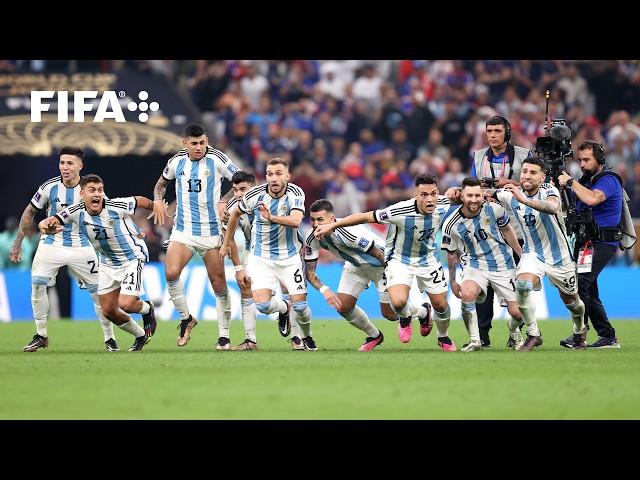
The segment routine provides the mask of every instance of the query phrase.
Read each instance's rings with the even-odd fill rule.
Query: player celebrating
[[[22,350],[26,352],[33,352],[41,348],[47,348],[49,342],[47,328],[49,305],[46,287],[54,285],[59,268],[66,265],[71,273],[91,295],[96,313],[103,331],[106,350],[111,352],[119,350],[113,331],[113,324],[103,315],[97,293],[98,283],[98,258],[88,239],[77,225],[68,224],[59,235],[53,234],[42,236],[32,264],[32,291],[31,300],[37,332],[31,340]],[[50,179],[41,185],[22,214],[18,231],[10,252],[10,259],[15,263],[20,262],[25,228],[32,223],[37,211],[46,209],[49,215],[55,215],[68,206],[80,201],[80,172],[83,167],[84,152],[80,148],[65,146],[60,150],[59,161],[60,176]]]
[[[82,201],[66,208],[58,213],[39,222],[39,229],[44,234],[54,234],[64,231],[66,225],[73,224],[78,226],[100,254],[101,262],[98,271],[98,294],[102,310],[106,317],[125,331],[135,336],[135,340],[129,351],[140,351],[156,331],[156,323],[153,304],[149,301],[143,301],[139,298],[142,288],[142,269],[149,258],[146,243],[138,236],[138,229],[131,218],[137,207],[149,210],[153,210],[153,201],[141,196],[117,198],[109,200],[104,199],[104,183],[99,176],[91,174],[83,177],[80,181],[80,196]],[[144,329],[135,322],[128,313],[140,313],[143,317]]]
[[[217,204],[220,199],[220,191],[223,178],[231,179],[233,174],[239,170],[226,154],[208,145],[208,138],[203,127],[195,123],[186,127],[183,143],[186,146],[171,158],[154,188],[154,204],[153,211],[154,223],[163,224],[167,209],[163,200],[167,185],[171,180],[176,180],[176,196],[177,204],[175,220],[165,261],[165,272],[170,296],[181,318],[180,331],[177,341],[177,346],[184,346],[189,342],[191,331],[198,323],[189,312],[180,276],[182,271],[195,252],[199,253],[203,259],[216,297],[216,307],[218,322],[222,321],[225,315],[230,316],[230,302],[223,265],[217,252],[221,243],[221,227]]]
[[[543,344],[542,337],[535,318],[535,305],[531,297],[531,289],[541,289],[542,278],[546,275],[558,289],[561,297],[572,317],[575,349],[586,349],[586,327],[584,323],[585,308],[577,293],[576,265],[572,258],[563,222],[560,217],[560,203],[558,190],[553,186],[545,182],[544,162],[536,157],[523,160],[520,187],[508,183],[503,189],[494,191],[494,197],[504,205],[508,204],[512,207],[524,236],[523,254],[517,268],[516,287],[519,308],[527,325],[528,337],[519,351],[530,351]]]
[[[508,325],[510,333],[510,346],[516,350],[524,343],[518,327],[523,319],[518,309],[514,283],[516,267],[510,247],[517,255],[521,255],[521,249],[514,231],[509,224],[510,219],[504,208],[496,203],[485,202],[480,180],[473,178],[465,178],[462,183],[461,199],[462,205],[446,219],[443,225],[442,249],[447,251],[447,259],[452,292],[462,300],[462,315],[471,341],[460,349],[464,352],[480,350],[482,346],[478,326],[478,319],[475,304],[486,300],[488,287],[490,284],[500,299],[506,301],[509,312],[512,318]],[[464,253],[462,283],[458,285],[455,278],[456,266],[459,261],[459,251]]]
[[[410,341],[412,334],[411,319],[415,316],[419,317],[421,336],[428,336],[432,327],[431,305],[435,310],[435,317],[438,334],[438,345],[445,351],[455,352],[456,347],[448,335],[448,328],[450,320],[450,310],[446,298],[447,284],[442,266],[436,256],[436,235],[443,221],[452,210],[449,199],[439,195],[437,183],[434,177],[427,175],[418,175],[415,180],[416,193],[414,199],[399,202],[384,209],[351,215],[333,223],[316,226],[315,237],[321,239],[338,228],[366,223],[389,223],[385,253],[387,264],[386,270],[387,290],[393,308],[399,316],[398,335],[404,344]],[[414,276],[421,292],[427,291],[431,304],[425,303],[421,306],[415,306],[409,302],[409,295]]]
[[[253,213],[254,217],[251,232],[251,252],[249,256],[247,270],[238,272],[238,282],[247,274],[251,279],[251,287],[257,310],[264,314],[279,313],[279,331],[284,337],[290,334],[289,303],[272,296],[272,291],[276,290],[278,280],[284,283],[289,293],[295,316],[303,335],[302,342],[305,350],[316,351],[317,347],[311,335],[311,313],[306,300],[306,285],[303,275],[303,267],[300,255],[302,240],[298,230],[304,216],[304,205],[305,195],[301,188],[289,182],[290,176],[288,161],[280,158],[273,158],[267,163],[266,172],[267,183],[254,187],[247,192],[237,208],[231,212],[220,255],[221,261],[229,252],[229,246],[233,239],[233,234],[241,215]]]
[[[320,240],[316,239],[312,230],[307,238],[305,247],[306,277],[309,281],[339,313],[344,318],[351,324],[368,335],[359,351],[370,351],[384,342],[383,334],[370,321],[365,311],[356,305],[357,300],[361,293],[373,282],[379,294],[381,312],[388,320],[395,321],[396,315],[389,303],[389,297],[386,291],[384,248],[383,240],[369,229],[362,226],[356,226],[337,229]],[[336,296],[319,278],[315,272],[320,248],[328,250],[338,257],[346,260]],[[318,226],[335,222],[336,218],[333,213],[333,205],[327,200],[321,199],[314,202],[310,208],[311,225],[314,229]]]

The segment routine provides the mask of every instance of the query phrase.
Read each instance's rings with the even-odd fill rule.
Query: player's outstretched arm
[[[146,210],[153,211],[154,209],[154,202],[147,198],[142,196],[135,196],[136,204],[137,208],[141,208]],[[166,201],[162,200],[165,205],[165,215],[166,213]]]
[[[326,235],[330,235],[336,228],[357,225],[367,223],[376,223],[374,211],[368,211],[370,212],[359,213],[350,215],[344,218],[332,223],[320,225],[315,229],[314,233],[315,239],[321,239]]]
[[[500,227],[500,231],[503,237],[508,244],[512,249],[514,253],[520,257],[522,256],[522,249],[519,243],[518,243],[516,235],[511,225],[508,224],[503,227]]]
[[[154,224],[158,224],[163,225],[165,217],[167,216],[166,211],[166,202],[164,201],[164,197],[166,190],[166,188],[169,182],[161,175],[156,184],[154,188],[153,214]]]
[[[456,280],[456,267],[460,260],[458,251],[452,252],[447,250],[446,257],[448,268],[449,276],[452,292],[456,297],[461,298],[460,291],[460,286]]]
[[[337,309],[341,307],[342,305],[340,300],[334,292],[320,280],[316,273],[317,260],[307,260],[305,267],[305,275],[310,284],[320,292],[331,306]]]
[[[33,222],[37,210],[30,202],[23,212],[20,221],[15,239],[10,249],[9,255],[10,259],[13,263],[18,263],[21,261],[22,247],[22,242],[25,235],[25,228]]]
[[[54,234],[63,231],[64,229],[59,220],[56,216],[51,216],[39,222],[38,227],[39,231],[43,234]]]

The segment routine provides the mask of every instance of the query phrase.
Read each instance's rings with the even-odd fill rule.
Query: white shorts
[[[251,279],[251,288],[253,291],[263,289],[268,289],[272,291],[276,291],[279,280],[286,287],[290,295],[306,294],[307,292],[304,270],[300,255],[296,255],[284,260],[272,260],[254,256],[250,253],[246,270],[248,275]]]
[[[567,266],[562,266],[554,267],[540,261],[535,253],[531,252],[523,254],[517,267],[517,275],[524,273],[530,273],[536,275],[541,280],[546,275],[553,284],[561,291],[566,294],[571,295],[576,294],[578,290],[576,265],[572,262]]]
[[[98,295],[106,294],[119,288],[121,288],[120,295],[130,295],[139,297],[143,291],[142,282],[142,273],[145,261],[136,259],[128,262],[118,267],[113,267],[107,264],[101,263],[99,269],[99,278]]]
[[[210,236],[206,237],[189,235],[179,231],[174,228],[170,236],[169,240],[178,242],[183,244],[193,253],[197,253],[203,258],[209,250],[219,248],[221,247],[223,239],[220,235]]]
[[[462,281],[471,280],[478,284],[481,287],[482,291],[476,302],[481,303],[486,299],[488,285],[491,284],[500,301],[516,302],[517,298],[515,288],[515,284],[516,270],[514,269],[498,272],[486,271],[467,266],[462,269]]]
[[[95,251],[92,246],[82,247],[70,247],[51,245],[40,243],[38,247],[32,263],[32,283],[38,285],[44,285],[51,286],[55,285],[55,281],[59,268],[67,266],[71,275],[76,279],[82,288],[86,288],[92,293],[96,291],[98,284],[98,276],[99,262]]]
[[[448,285],[445,276],[444,270],[442,266],[439,262],[434,266],[422,267],[415,267],[401,263],[399,260],[393,259],[388,262],[386,270],[387,288],[396,285],[405,285],[411,288],[414,275],[416,279],[420,292],[426,291],[431,294],[438,294],[447,292]]]
[[[380,267],[366,266],[361,266],[357,267],[346,261],[342,273],[337,292],[350,295],[358,299],[363,291],[369,287],[369,283],[373,282],[379,295],[380,303],[390,303],[388,295],[386,291],[386,278],[384,268]]]

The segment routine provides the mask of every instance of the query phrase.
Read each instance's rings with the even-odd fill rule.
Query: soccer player
[[[289,318],[289,303],[272,296],[272,292],[276,290],[278,280],[284,283],[289,293],[292,307],[303,336],[302,342],[306,351],[316,351],[317,347],[311,333],[311,311],[307,304],[304,271],[300,254],[302,239],[298,229],[304,217],[304,205],[305,195],[301,188],[289,182],[290,176],[288,161],[280,158],[273,158],[266,164],[266,184],[256,186],[249,190],[231,213],[220,254],[221,262],[229,252],[229,246],[233,240],[233,234],[241,215],[254,213],[251,234],[251,250],[247,264],[247,271],[239,271],[237,277],[239,282],[247,283],[241,278],[248,275],[251,279],[251,287],[257,310],[264,314],[279,313],[278,327],[281,335],[286,337],[290,334],[291,324]]]
[[[153,202],[145,197],[137,196],[108,199],[104,199],[104,182],[99,176],[92,174],[83,177],[80,181],[80,202],[68,207],[40,222],[38,228],[44,234],[55,234],[65,230],[66,225],[75,224],[91,242],[96,251],[100,253],[100,264],[98,270],[98,292],[101,308],[107,318],[128,333],[134,335],[135,341],[128,351],[140,351],[155,332],[157,326],[153,304],[149,301],[143,301],[139,298],[142,288],[142,272],[145,263],[149,261],[147,246],[139,236],[137,227],[131,218],[137,207],[149,210],[153,210]],[[128,313],[139,313],[143,316],[144,329],[133,320]]]
[[[254,350],[258,348],[256,337],[256,309],[250,285],[250,278],[246,276],[241,276],[241,281],[237,279],[241,294],[242,316],[246,339],[238,345],[231,347],[229,342],[219,342],[218,349],[235,351]],[[240,256],[236,243],[232,241],[230,245],[231,252],[230,256],[237,273],[246,268],[251,244],[251,230],[254,218],[254,213],[239,217],[239,222],[238,226],[244,235],[245,244]],[[238,171],[233,175],[232,180],[233,197],[227,203],[223,220],[223,230],[226,230],[226,225],[228,221],[229,213],[235,209],[244,196],[256,183],[254,175],[244,171]],[[304,348],[297,332],[292,338],[292,348],[300,350]],[[220,335],[229,337],[229,324],[219,323]],[[285,286],[281,283],[284,300],[289,301],[289,296]],[[292,320],[292,336],[294,333],[294,326]],[[225,343],[224,347],[220,347],[220,343]],[[296,327],[300,329],[296,322]]]
[[[462,300],[462,316],[471,341],[462,347],[460,351],[467,352],[476,351],[482,348],[475,302],[486,302],[488,288],[490,284],[500,299],[506,301],[508,310],[512,318],[508,323],[510,334],[510,346],[517,350],[524,342],[518,328],[523,319],[518,309],[515,287],[515,264],[512,251],[521,256],[521,249],[514,231],[509,223],[510,219],[504,208],[499,203],[485,202],[480,180],[473,178],[465,178],[462,183],[461,206],[447,218],[442,227],[442,249],[447,251],[447,259],[452,293]],[[459,251],[463,253],[463,264],[462,281],[460,285],[455,281],[456,266],[460,261]]]
[[[535,317],[535,305],[531,297],[531,289],[540,290],[542,278],[546,275],[558,289],[562,300],[569,311],[573,322],[573,332],[576,349],[585,349],[587,330],[584,321],[585,307],[577,292],[577,267],[572,258],[563,222],[560,215],[560,202],[558,190],[552,185],[544,182],[545,178],[544,163],[537,156],[523,160],[519,187],[508,183],[503,189],[494,191],[494,197],[503,205],[510,205],[520,226],[524,236],[523,253],[517,268],[516,287],[519,308],[527,326],[527,339],[518,351],[530,351],[541,345],[543,341]]]
[[[170,296],[181,319],[177,341],[178,346],[185,346],[190,339],[191,330],[197,325],[196,319],[190,314],[180,276],[182,271],[196,251],[203,259],[216,297],[216,310],[219,323],[226,316],[230,317],[230,303],[223,264],[218,254],[218,250],[221,244],[221,223],[217,207],[220,197],[221,186],[223,178],[230,180],[239,169],[226,154],[208,145],[208,138],[203,127],[195,123],[186,127],[183,142],[185,148],[176,153],[168,162],[154,189],[154,207],[153,211],[154,223],[163,225],[166,209],[163,199],[169,182],[175,180],[177,206],[176,213],[165,261],[165,274]]]
[[[453,211],[448,198],[439,195],[437,183],[434,177],[427,175],[418,175],[415,180],[415,195],[413,199],[399,202],[384,209],[350,215],[336,222],[317,226],[315,230],[316,239],[321,239],[338,228],[373,222],[390,224],[385,247],[387,290],[392,307],[399,317],[398,336],[403,343],[409,342],[412,335],[412,317],[419,317],[421,336],[428,336],[432,327],[431,308],[435,309],[435,319],[438,332],[438,344],[443,351],[456,352],[456,346],[447,334],[450,320],[450,310],[446,299],[447,285],[442,265],[436,255],[436,235],[446,216]],[[413,305],[408,299],[414,276],[421,292],[427,291],[431,304],[425,302],[420,306]]]
[[[384,249],[384,241],[368,228],[361,226],[338,228],[320,240],[316,239],[312,230],[305,241],[306,278],[324,297],[329,304],[352,325],[368,334],[359,351],[370,351],[384,342],[383,333],[373,325],[364,310],[356,305],[357,300],[361,293],[373,282],[378,292],[381,312],[385,318],[394,321],[398,318],[390,305],[386,287]],[[316,267],[320,248],[324,248],[345,261],[342,275],[336,294],[320,280],[316,272]],[[329,224],[336,221],[332,203],[325,199],[314,201],[310,208],[311,225],[314,229],[319,225]]]
[[[22,350],[26,352],[34,352],[40,348],[47,348],[49,343],[47,327],[49,304],[46,287],[54,285],[59,268],[66,265],[71,273],[78,281],[80,285],[88,290],[94,303],[94,309],[102,327],[106,351],[119,351],[113,331],[113,324],[103,315],[97,293],[98,283],[98,258],[89,240],[77,225],[66,225],[61,233],[42,236],[32,264],[32,292],[31,299],[36,327],[36,334]],[[23,212],[16,237],[10,251],[10,259],[15,263],[20,262],[25,228],[32,223],[37,211],[45,209],[49,216],[56,214],[65,208],[80,201],[80,172],[83,167],[84,152],[80,148],[65,146],[60,150],[59,159],[60,176],[49,179],[40,186]]]

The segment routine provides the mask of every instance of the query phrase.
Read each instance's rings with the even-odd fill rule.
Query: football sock
[[[113,328],[113,323],[103,315],[99,300],[99,297],[97,293],[92,293],[91,295],[94,305],[94,309],[102,329],[105,341],[111,338],[115,338]]]
[[[128,320],[130,321],[118,326],[123,330],[133,335],[137,338],[145,335],[144,329],[132,319]]]
[[[354,309],[350,312],[345,314],[341,314],[347,321],[355,327],[365,332],[368,337],[377,337],[380,333],[378,329],[372,324],[367,315],[360,307],[356,305]]]
[[[241,301],[242,311],[242,315],[245,333],[245,338],[246,338],[256,343],[256,307],[253,298],[242,298]]]
[[[531,292],[533,287],[532,281],[526,280],[516,280],[516,286],[517,298],[520,311],[527,327],[527,333],[531,336],[540,336],[540,332],[538,328],[535,316],[535,304],[531,296]]]
[[[582,300],[579,297],[578,300],[573,303],[569,305],[566,305],[571,315],[573,323],[573,333],[576,334],[581,333],[585,330],[584,316],[585,310],[585,306]]]
[[[167,281],[169,295],[174,305],[180,316],[180,320],[185,320],[189,319],[190,315],[185,296],[183,287],[182,282],[178,279],[179,280]]]
[[[32,284],[32,293],[31,297],[32,305],[37,332],[39,336],[47,337],[47,322],[49,306],[49,302],[47,292],[47,285],[36,285]]]

